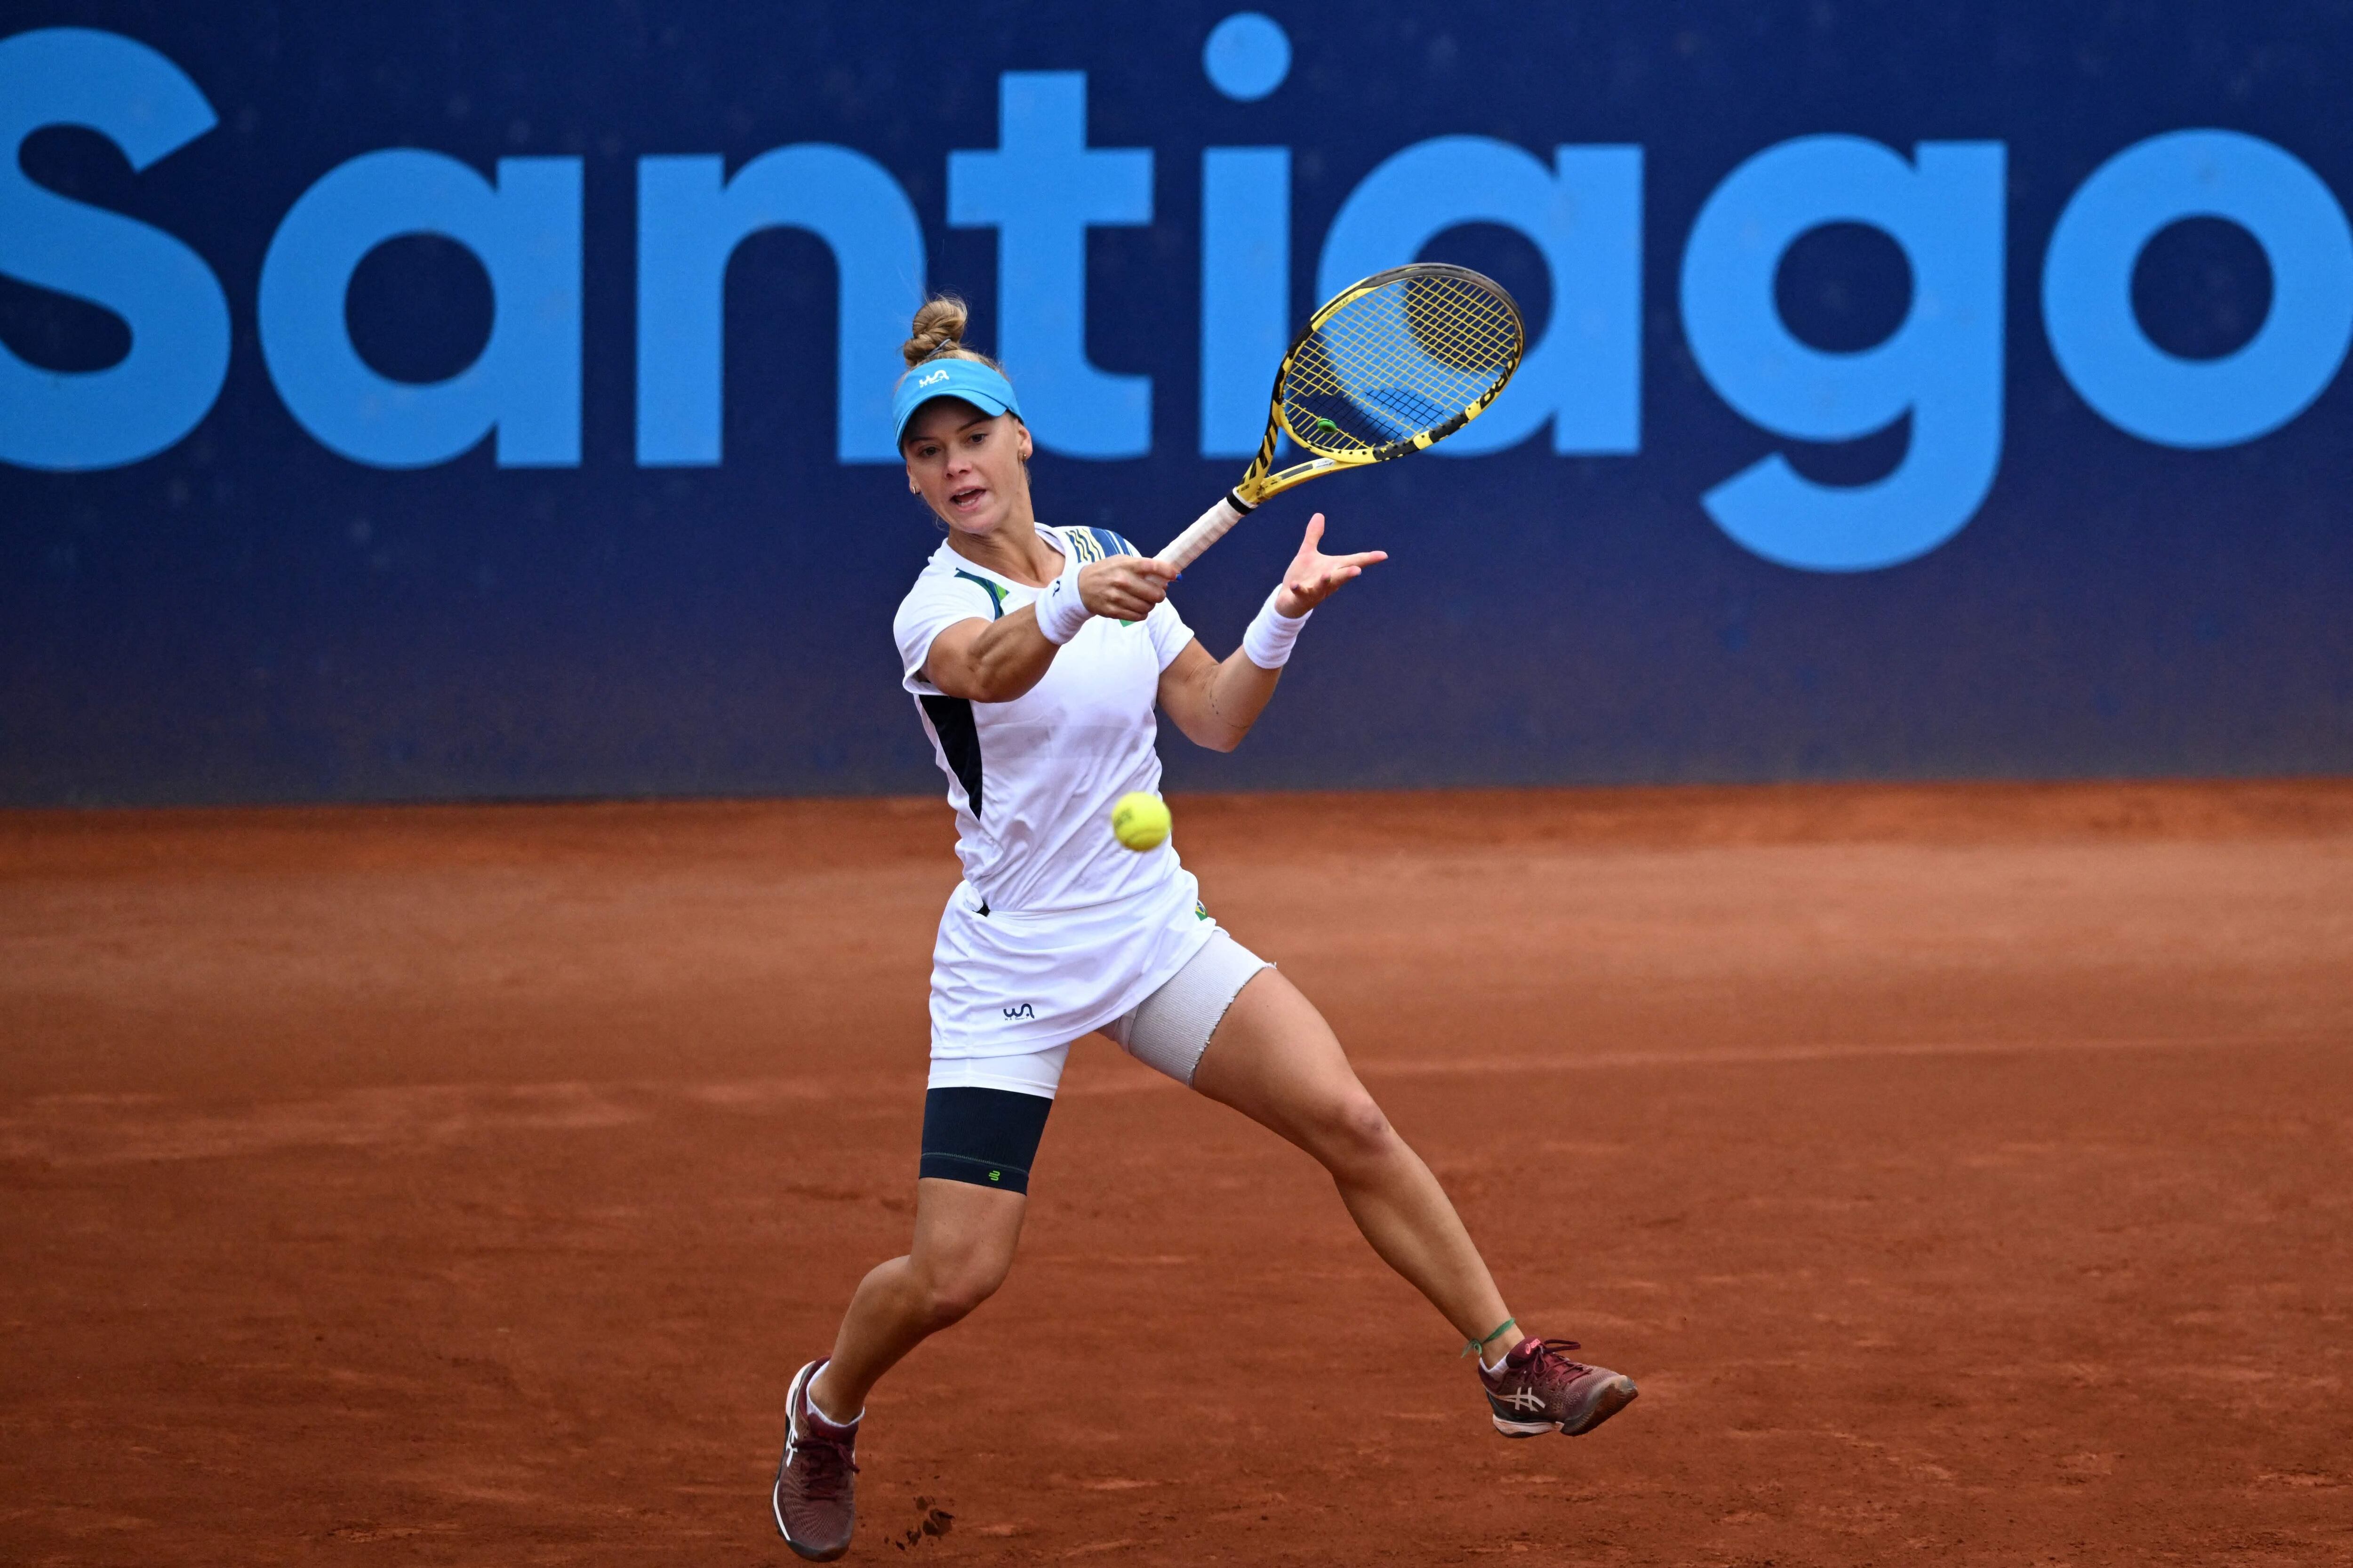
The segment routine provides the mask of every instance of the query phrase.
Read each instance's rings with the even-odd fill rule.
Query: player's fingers
[[[1155,603],[1165,597],[1165,589],[1159,579],[1131,569],[1134,562],[1109,562],[1091,564],[1082,571],[1082,599],[1090,614],[1132,620],[1145,617]]]
[[[1351,565],[1329,567],[1296,582],[1286,584],[1294,595],[1310,605],[1319,604],[1343,584],[1359,574],[1361,568]]]
[[[1308,548],[1313,549],[1321,538],[1324,531],[1324,516],[1320,512],[1312,515],[1306,526],[1304,544]]]
[[[1180,574],[1180,569],[1153,557],[1130,556],[1112,558],[1112,562],[1120,567],[1132,572],[1139,577],[1150,577],[1165,582],[1174,581]]]

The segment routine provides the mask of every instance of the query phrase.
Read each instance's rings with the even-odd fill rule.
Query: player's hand
[[[1324,554],[1318,547],[1324,530],[1324,516],[1319,512],[1310,519],[1301,548],[1286,570],[1275,597],[1275,610],[1287,616],[1302,616],[1320,604],[1345,583],[1359,575],[1366,566],[1387,560],[1386,552],[1376,551],[1336,556]]]
[[[1129,621],[1142,621],[1166,595],[1166,584],[1177,576],[1177,569],[1148,557],[1115,556],[1082,567],[1077,583],[1082,602],[1091,615]]]

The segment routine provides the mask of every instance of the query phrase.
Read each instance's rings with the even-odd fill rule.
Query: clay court
[[[1498,1440],[1444,1324],[1366,1249],[1309,1160],[1093,1041],[1077,1052],[1040,1158],[1021,1263],[1005,1292],[882,1386],[861,1445],[860,1561],[964,1563],[2271,1563],[2353,1560],[2353,786],[2315,783],[1180,798],[1177,838],[1218,915],[1324,1005],[1388,1111],[1449,1184],[1521,1317],[1640,1379],[1640,1403],[1589,1438]],[[12,815],[0,819],[0,1175],[5,1184],[0,1556],[12,1563],[780,1563],[766,1498],[786,1379],[826,1343],[850,1284],[905,1242],[923,1094],[929,933],[954,876],[948,814],[935,801]]]

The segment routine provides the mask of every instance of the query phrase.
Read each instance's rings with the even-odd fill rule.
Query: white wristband
[[[1280,586],[1263,605],[1243,635],[1242,650],[1250,662],[1264,670],[1281,669],[1288,661],[1300,630],[1303,627],[1314,610],[1294,617],[1282,615],[1275,607],[1275,599],[1281,594]]]
[[[1079,593],[1078,577],[1082,563],[1074,551],[1067,557],[1062,572],[1042,591],[1035,604],[1039,629],[1048,641],[1058,646],[1068,644],[1091,616]]]

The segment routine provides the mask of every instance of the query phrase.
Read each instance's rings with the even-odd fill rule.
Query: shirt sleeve
[[[1172,601],[1165,599],[1153,607],[1145,623],[1145,628],[1153,642],[1160,669],[1166,671],[1196,636],[1181,618]]]
[[[905,685],[912,692],[931,689],[922,674],[932,644],[945,628],[966,620],[991,621],[1002,614],[995,595],[987,583],[973,577],[932,574],[920,579],[902,603],[894,617],[893,633],[901,655]]]

